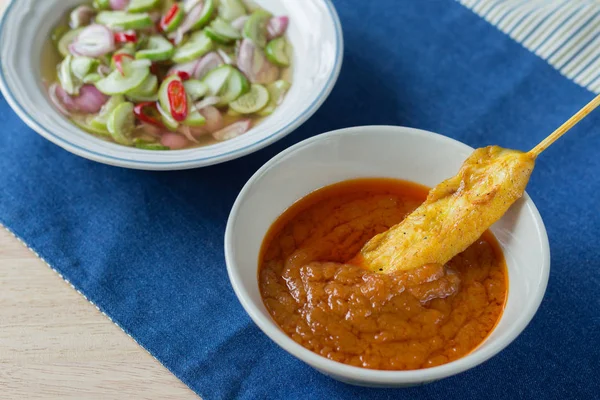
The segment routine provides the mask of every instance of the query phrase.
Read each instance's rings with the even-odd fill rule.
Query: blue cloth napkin
[[[333,93],[316,115],[289,137],[257,153],[219,166],[180,172],[144,172],[105,166],[72,155],[33,133],[0,98],[0,222],[18,235],[170,370],[205,399],[364,399],[597,398],[600,394],[600,263],[598,255],[600,172],[600,110],[590,116],[540,158],[528,189],[544,218],[550,238],[553,259],[549,287],[540,309],[528,328],[505,350],[484,364],[459,375],[421,387],[397,390],[359,388],[333,381],[300,362],[272,343],[251,321],[238,302],[228,281],[223,254],[223,236],[227,215],[239,190],[255,170],[281,150],[307,137],[333,129],[366,124],[389,124],[416,127],[441,133],[475,146],[494,144],[527,150],[594,96],[467,9],[452,0],[373,1],[337,0],[336,4],[344,27],[346,46],[343,70]]]

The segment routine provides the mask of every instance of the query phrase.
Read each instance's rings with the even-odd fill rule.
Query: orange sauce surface
[[[259,261],[259,287],[264,303],[272,317],[285,333],[306,348],[329,359],[364,368],[391,370],[405,370],[432,367],[458,359],[475,349],[491,333],[501,316],[507,295],[507,272],[503,256],[498,244],[490,232],[486,232],[479,240],[444,266],[430,265],[401,273],[386,275],[372,273],[358,266],[346,264],[370,238],[398,223],[425,200],[428,189],[417,184],[391,179],[360,179],[338,183],[310,194],[293,205],[273,224],[264,241]]]

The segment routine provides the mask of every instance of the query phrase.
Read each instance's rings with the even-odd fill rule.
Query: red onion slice
[[[75,39],[69,46],[69,50],[73,55],[93,57],[99,57],[115,50],[114,34],[109,29],[102,25],[94,24],[85,28]]]
[[[130,0],[110,0],[109,3],[111,9],[114,10],[124,10],[128,7]]]
[[[263,52],[249,39],[244,39],[241,43],[239,48],[237,66],[248,78],[253,83],[268,84],[278,80],[280,72],[278,67],[269,62]]]
[[[168,147],[172,150],[178,150],[187,147],[190,143],[186,138],[176,133],[168,132],[163,134],[161,140],[161,144]]]
[[[245,15],[243,16],[241,16],[231,22],[231,26],[235,29],[239,31],[242,31],[247,20],[248,20],[249,16]]]
[[[206,118],[206,124],[202,127],[208,132],[215,132],[221,130],[224,126],[224,120],[222,115],[220,111],[216,108],[212,106],[206,106],[198,111]]]
[[[195,79],[201,79],[210,71],[224,64],[223,60],[218,54],[214,52],[210,52],[200,59],[196,68],[193,75],[194,75]]]
[[[240,136],[247,132],[251,128],[252,122],[249,118],[245,120],[241,120],[213,133],[212,134],[213,138],[219,141],[224,141],[232,139]]]
[[[220,98],[216,96],[209,96],[200,101],[196,103],[195,102],[195,107],[199,110],[218,104],[220,100]]]
[[[289,23],[289,18],[286,16],[281,16],[279,17],[274,17],[270,19],[267,25],[267,30],[268,36],[267,34],[268,41],[278,37],[284,35],[288,27]]]
[[[66,96],[70,97],[62,88],[58,83],[53,83],[50,87],[48,91],[49,95],[51,101],[54,105],[60,112],[66,116],[71,116],[71,114],[63,103],[62,97],[63,98]],[[59,96],[59,91],[63,91],[61,92]]]

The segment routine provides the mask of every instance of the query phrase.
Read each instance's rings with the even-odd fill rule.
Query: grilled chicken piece
[[[400,223],[370,239],[352,262],[375,272],[388,273],[416,268],[428,264],[445,264],[473,243],[494,223],[501,218],[511,205],[523,195],[535,162],[534,156],[519,151],[506,149],[496,146],[478,149],[465,161],[457,175],[441,183],[430,191],[426,201]]]

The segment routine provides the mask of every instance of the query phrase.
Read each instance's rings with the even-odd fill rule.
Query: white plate
[[[339,130],[308,139],[284,151],[272,159],[251,178],[240,193],[231,211],[225,235],[225,253],[229,277],[238,299],[255,323],[279,346],[318,370],[338,380],[359,385],[383,387],[401,387],[425,383],[459,373],[480,364],[502,350],[522,332],[538,309],[547,285],[550,265],[549,243],[545,228],[537,209],[527,193],[491,228],[501,246],[507,262],[509,281],[509,291],[506,307],[499,323],[489,337],[473,352],[453,362],[433,368],[408,371],[383,371],[364,369],[343,364],[327,359],[303,347],[290,338],[276,325],[263,304],[258,287],[257,262],[262,241],[267,231],[276,218],[296,201],[311,192],[324,186],[350,179],[366,177],[383,177],[398,178],[433,186],[455,174],[462,163],[472,151],[470,147],[447,137],[415,129],[401,127],[367,126]]]
[[[283,104],[271,116],[244,135],[232,140],[200,148],[165,152],[146,151],[122,146],[99,139],[74,126],[53,107],[49,100],[41,78],[40,69],[42,48],[56,23],[71,8],[84,2],[80,0],[11,0],[0,22],[0,89],[10,105],[25,123],[45,138],[73,153],[86,158],[108,164],[131,168],[153,170],[169,170],[194,168],[215,164],[240,157],[258,150],[284,137],[306,121],[321,105],[329,95],[338,77],[343,58],[343,41],[340,21],[330,0],[258,0],[257,3],[276,15],[286,15],[290,16],[289,38],[294,47],[292,87]]]

